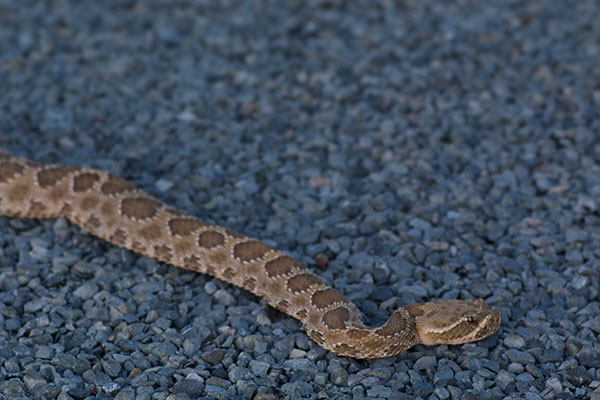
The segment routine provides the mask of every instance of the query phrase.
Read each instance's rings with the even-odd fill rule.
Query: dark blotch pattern
[[[108,178],[106,182],[102,184],[100,191],[104,194],[109,195],[114,195],[126,192],[135,190],[136,188],[135,186],[128,182],[111,174]]]
[[[79,170],[75,167],[63,166],[54,166],[56,167],[51,167],[38,172],[37,176],[37,180],[40,187],[44,188],[48,188],[53,186],[60,182],[62,179],[74,171]]]
[[[268,251],[272,250],[272,247],[262,243],[252,240],[247,242],[246,242],[235,245],[234,250],[234,257],[242,262],[248,262],[259,259],[265,255]]]
[[[0,165],[0,183],[6,183],[17,175],[22,173],[25,168],[21,165],[16,163],[8,162],[2,162]]]
[[[135,220],[143,220],[152,218],[156,216],[161,205],[161,203],[152,199],[141,197],[135,198],[126,198],[121,201],[121,211],[122,215]]]
[[[313,305],[318,309],[322,309],[326,308],[332,304],[340,302],[346,303],[348,301],[341,293],[336,290],[332,288],[328,288],[323,290],[315,292],[312,296],[311,300]]]
[[[218,247],[223,245],[225,241],[225,237],[221,233],[214,231],[207,231],[200,234],[197,241],[198,245],[203,248],[209,248],[207,249]]]
[[[266,263],[265,268],[266,273],[269,278],[275,278],[288,275],[294,271],[294,269],[301,268],[301,265],[295,260],[288,256],[282,256],[278,258],[273,260]]]
[[[96,182],[100,180],[99,174],[86,172],[78,175],[74,177],[73,182],[73,191],[78,192],[84,192],[89,190],[93,188]]]
[[[350,316],[349,310],[343,307],[339,307],[329,311],[324,314],[322,318],[322,322],[328,327],[332,329],[340,330],[345,328],[345,322],[349,320]]]
[[[404,330],[409,326],[413,320],[408,313],[404,310],[399,310],[394,312],[386,324],[380,328],[376,331],[378,335],[389,337],[394,336]],[[412,323],[414,326],[414,321]]]
[[[323,283],[320,279],[313,275],[308,273],[303,273],[305,274],[300,274],[289,279],[287,283],[287,288],[294,293],[300,293],[309,289],[310,286],[314,284],[321,284]]]
[[[193,233],[195,231],[200,228],[210,226],[210,224],[204,221],[192,218],[173,218],[168,221],[168,225],[171,235],[176,236],[186,236]]]

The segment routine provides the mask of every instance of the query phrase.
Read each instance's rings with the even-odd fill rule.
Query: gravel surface
[[[96,1],[0,1],[0,148],[41,161],[103,168],[131,180],[171,205],[273,244],[314,268],[318,275],[351,298],[373,324],[381,323],[401,304],[438,298],[483,298],[503,312],[499,333],[481,342],[459,346],[417,347],[395,358],[365,361],[334,356],[312,343],[295,319],[274,312],[255,296],[215,279],[173,268],[100,241],[62,220],[35,221],[0,217],[0,398],[69,399],[316,399],[600,399],[600,123],[600,3],[596,1],[352,1]]]

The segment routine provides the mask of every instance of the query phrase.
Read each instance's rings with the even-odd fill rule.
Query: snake
[[[98,169],[55,164],[43,164],[0,150],[0,215],[24,218],[63,218],[93,235],[121,247],[175,266],[209,275],[244,289],[263,299],[271,306],[299,320],[310,338],[321,347],[338,355],[361,359],[370,359],[394,356],[416,345],[459,344],[476,341],[492,335],[500,326],[501,314],[482,299],[467,300],[449,299],[412,303],[395,310],[382,326],[367,327],[358,308],[340,292],[324,282],[306,267],[282,251],[227,228],[196,218],[163,203],[145,191],[111,173]]]

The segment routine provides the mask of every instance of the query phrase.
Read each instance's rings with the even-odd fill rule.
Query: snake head
[[[451,300],[443,300],[425,303],[414,303],[407,306],[408,311],[415,317],[416,325],[421,344],[429,345],[438,344],[460,344],[479,340],[491,335],[498,329],[501,319],[499,311],[491,307],[480,298],[473,301]]]

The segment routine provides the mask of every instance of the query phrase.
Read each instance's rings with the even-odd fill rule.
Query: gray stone
[[[586,367],[600,368],[600,356],[595,351],[590,348],[584,348],[576,355],[582,365]]]
[[[515,380],[512,374],[503,369],[499,371],[494,380],[500,389],[500,390],[505,391],[509,385],[513,384]]]
[[[120,374],[121,370],[121,363],[115,360],[105,360],[102,362],[102,366],[105,373],[109,376],[113,378],[117,377]]]
[[[23,376],[23,381],[27,391],[32,392],[36,392],[36,391],[47,383],[46,379],[38,375],[28,373]]]
[[[309,366],[313,364],[313,362],[307,359],[289,359],[284,362],[283,365],[284,368],[292,370],[304,370],[308,368]]]
[[[309,383],[300,381],[295,381],[297,382],[287,383],[281,386],[282,393],[292,398],[299,398],[302,396],[306,396],[313,392],[313,387]]]
[[[250,371],[246,368],[237,366],[234,366],[228,373],[229,380],[234,383],[238,381],[243,379],[247,379],[251,377]]]
[[[40,359],[49,360],[53,358],[55,353],[54,349],[48,346],[42,345],[38,346],[35,353],[35,357]]]
[[[82,299],[89,299],[93,297],[99,290],[99,286],[92,282],[86,282],[73,291],[73,295],[74,295]]]
[[[336,385],[341,386],[346,386],[348,379],[348,372],[340,366],[330,364],[327,371],[330,377],[330,381]]]
[[[228,292],[230,291],[219,289],[221,290],[217,290],[214,294],[215,299],[220,303],[226,306],[230,306],[235,304],[236,303],[235,298]]]
[[[580,366],[577,366],[573,368],[566,370],[564,374],[566,380],[572,384],[579,387],[586,386],[590,383],[591,379],[590,375],[588,373],[584,367]]]
[[[512,362],[523,364],[531,363],[531,364],[535,363],[535,361],[534,357],[530,354],[526,352],[521,351],[514,349],[510,349],[504,353],[508,359]]]
[[[435,356],[424,356],[415,361],[413,368],[416,370],[421,370],[430,369],[434,368],[437,364],[437,361]]]
[[[0,393],[11,398],[18,398],[25,395],[25,389],[23,388],[23,384],[20,380],[16,378],[12,378],[0,384]]]
[[[132,388],[124,388],[117,393],[114,398],[116,400],[135,400],[135,390]]]
[[[387,399],[389,399],[392,393],[391,389],[382,385],[377,385],[367,390],[367,395],[371,397]]]
[[[185,393],[192,398],[196,398],[202,395],[204,390],[204,385],[201,381],[194,379],[189,379],[185,378],[187,379],[182,379],[175,383],[172,390],[175,393]],[[211,393],[221,393],[225,391],[223,390],[221,391],[215,387],[211,385]],[[209,389],[207,385],[207,393]]]
[[[545,386],[549,388],[556,393],[561,393],[563,390],[563,386],[559,378],[555,377],[551,377],[545,381]]]
[[[512,348],[520,349],[526,346],[526,342],[524,338],[518,335],[512,334],[508,334],[504,340],[504,343],[507,347]]]
[[[438,399],[443,400],[450,398],[450,394],[449,390],[443,387],[436,387],[436,390],[435,388],[434,393]]]
[[[223,388],[219,386],[211,385],[207,384],[204,389],[206,395],[215,397],[219,398],[226,395],[227,391]],[[197,382],[192,384],[196,387],[199,387]]]
[[[512,362],[514,363],[510,363],[507,367],[507,371],[511,373],[512,374],[519,374],[523,372],[524,370],[524,368],[522,364]]]
[[[225,354],[223,350],[217,349],[202,354],[201,357],[204,360],[214,365],[220,363],[223,359]]]
[[[434,375],[433,382],[437,385],[443,385],[445,384],[454,378],[454,373],[452,369],[448,366],[444,365],[440,365]]]
[[[268,362],[257,360],[251,360],[249,363],[249,368],[252,373],[256,376],[258,377],[262,377],[266,376],[271,366]]]

